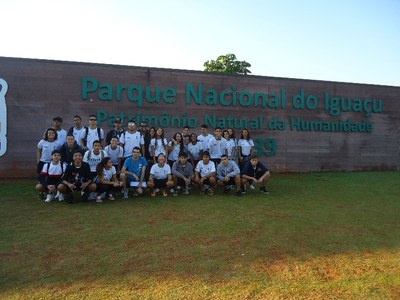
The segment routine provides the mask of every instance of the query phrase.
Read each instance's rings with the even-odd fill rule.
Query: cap
[[[57,116],[58,117],[54,117],[53,120],[53,121],[57,121],[62,122],[63,121],[61,117]]]

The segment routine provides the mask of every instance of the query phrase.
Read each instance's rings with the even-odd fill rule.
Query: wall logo
[[[4,155],[6,153],[7,149],[7,109],[5,96],[7,92],[8,86],[7,82],[1,78],[0,79],[0,157]]]

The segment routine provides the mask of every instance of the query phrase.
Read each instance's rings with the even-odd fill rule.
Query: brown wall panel
[[[211,120],[214,115],[223,119],[230,118],[239,120],[263,120],[262,124],[257,124],[254,129],[249,128],[252,137],[263,143],[266,139],[270,139],[276,144],[276,153],[270,156],[258,150],[261,159],[274,171],[359,170],[390,169],[399,170],[400,164],[400,87],[387,86],[254,76],[242,76],[215,74],[192,71],[67,62],[10,58],[0,57],[0,77],[8,82],[8,91],[6,95],[8,125],[7,151],[0,159],[0,178],[34,176],[35,170],[36,146],[46,128],[52,126],[52,118],[59,115],[64,118],[63,128],[67,130],[72,124],[73,115],[78,114],[82,116],[84,124],[88,125],[88,114],[104,111],[111,117],[100,124],[107,133],[113,120],[111,116],[123,112],[127,115],[152,115],[159,121],[163,113],[188,119],[192,118],[198,122],[192,132],[200,133],[200,125],[206,120]],[[112,101],[100,101],[95,93],[89,94],[93,101],[82,99],[82,80],[85,76],[95,78],[99,84],[122,85],[137,85],[143,88],[150,87],[153,93],[156,86],[162,90],[170,86],[176,92],[175,103],[149,103],[144,100],[142,108],[135,102],[129,101],[124,91],[121,101],[115,101],[115,90]],[[187,103],[186,84],[192,84],[195,89],[202,83],[204,90],[213,89],[218,93],[235,88],[237,98],[244,91],[251,93],[261,92],[270,95],[274,93],[280,98],[283,89],[286,97],[286,106],[277,108],[248,105],[223,106],[219,103],[215,105],[197,104],[193,100]],[[372,123],[373,129],[370,133],[351,132],[299,131],[290,128],[290,118],[299,118],[304,121],[339,122],[349,119],[356,122]],[[379,99],[382,104],[382,112],[372,113],[368,116],[356,109],[333,116],[324,108],[326,92],[330,98],[337,97],[368,99]],[[302,89],[306,97],[312,95],[318,98],[318,104],[315,109],[295,109],[292,100]],[[270,128],[272,118],[285,122],[286,127],[283,131]],[[164,129],[168,138],[182,129],[168,126]],[[241,128],[236,128],[236,136],[240,136]]]

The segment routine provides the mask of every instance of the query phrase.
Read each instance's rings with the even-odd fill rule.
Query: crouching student
[[[90,192],[96,192],[96,184],[92,182],[92,178],[89,164],[83,161],[83,154],[78,150],[73,153],[72,158],[72,163],[68,165],[62,178],[62,182],[58,187],[58,189],[61,194],[65,198],[67,203],[72,204],[73,196],[73,192],[77,191],[81,191],[81,197],[83,201],[87,201]]]
[[[208,195],[214,195],[214,188],[216,184],[216,170],[214,162],[210,161],[210,155],[208,151],[203,151],[202,158],[198,163],[195,169],[194,182],[199,186],[200,190],[200,194],[202,195],[206,192],[206,187],[209,188]]]
[[[122,169],[120,178],[123,183],[123,187],[124,193],[123,198],[128,199],[129,186],[134,188],[134,196],[136,196],[143,193],[143,190],[146,186],[145,176],[146,168],[148,164],[147,160],[141,156],[141,148],[136,146],[132,151],[132,156],[127,158],[124,163]]]
[[[171,189],[174,184],[172,178],[171,169],[169,165],[165,163],[166,161],[166,156],[161,153],[157,157],[157,163],[154,164],[151,169],[148,184],[148,186],[151,191],[151,195],[153,198],[156,194],[156,189],[161,189],[164,197],[168,196],[167,190]]]
[[[51,162],[44,164],[38,179],[39,179],[39,183],[36,186],[36,190],[42,193],[46,193],[47,195],[45,201],[47,203],[51,202],[54,198],[56,194],[58,185],[61,183],[61,179],[67,166],[66,163],[61,162],[61,155],[58,149],[51,152]],[[59,202],[64,200],[62,193],[59,196]]]
[[[193,169],[192,165],[188,161],[188,154],[182,151],[179,154],[178,160],[173,163],[172,170],[172,174],[174,185],[174,191],[173,195],[176,196],[178,195],[178,189],[181,189],[183,192],[183,194],[189,194],[189,188],[192,180],[193,174]]]
[[[221,155],[221,162],[217,168],[217,178],[219,186],[224,186],[224,193],[228,193],[230,190],[230,186],[236,186],[236,196],[242,196],[241,187],[240,169],[237,165],[233,160],[229,160],[227,155]]]
[[[101,161],[96,168],[97,178],[98,176],[97,185],[97,192],[101,194],[97,196],[96,200],[97,204],[102,202],[102,197],[104,196],[108,198],[108,200],[115,200],[112,193],[118,191],[122,187],[123,183],[119,181],[116,176],[116,170],[110,157],[104,157]]]
[[[269,193],[266,187],[266,183],[270,177],[270,173],[266,166],[260,162],[255,154],[252,154],[249,161],[245,162],[242,172],[242,183],[243,187],[248,182],[251,184],[260,184],[260,192],[264,194],[269,194]]]

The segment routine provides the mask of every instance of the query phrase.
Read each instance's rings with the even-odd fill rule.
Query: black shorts
[[[235,177],[229,177],[229,181],[227,182],[226,182],[222,180],[218,180],[221,182],[226,185],[233,185],[237,184],[235,182]]]
[[[153,179],[154,183],[154,187],[157,188],[165,188],[166,186],[166,184],[168,180],[167,178],[165,179],[154,179],[156,178]]]

